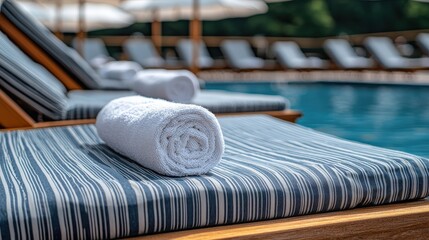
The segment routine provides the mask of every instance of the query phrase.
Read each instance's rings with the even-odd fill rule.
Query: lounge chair
[[[255,56],[252,50],[250,45],[247,41],[243,40],[225,40],[221,42],[220,48],[226,60],[230,67],[241,70],[252,69],[262,69],[266,67],[266,64],[264,60]]]
[[[63,238],[68,239],[86,238],[95,239],[121,238],[151,234],[148,238],[181,239],[196,238],[200,239],[229,238],[255,239],[286,238],[290,239],[351,238],[391,238],[395,237],[426,238],[429,221],[429,202],[424,200],[409,202],[402,201],[424,198],[429,194],[429,160],[405,153],[347,141],[265,116],[219,118],[225,140],[226,150],[221,163],[206,175],[176,178],[162,176],[144,168],[112,150],[101,141],[93,124],[0,133],[0,170],[2,203],[0,207],[0,233],[3,239],[16,238],[41,239]],[[186,229],[193,230],[154,235],[161,233]],[[384,206],[373,206],[395,202],[403,202]]]
[[[323,69],[328,67],[328,62],[317,57],[306,57],[296,42],[275,42],[272,47],[272,51],[281,65],[285,68],[294,69]]]
[[[417,45],[418,45],[423,53],[427,56],[429,56],[429,34],[427,33],[421,33],[417,35],[416,40]]]
[[[176,48],[180,58],[184,60],[184,62],[187,67],[191,67],[193,63],[193,41],[189,39],[181,39],[177,44]],[[205,44],[202,40],[199,45],[198,58],[198,68],[204,68],[202,69],[213,68],[219,66],[219,63],[217,62],[211,57]]]
[[[131,61],[137,62],[142,66],[146,68],[160,68],[166,66],[166,62],[158,53],[155,47],[152,42],[152,41],[145,39],[135,37],[129,39],[124,42],[123,47],[125,53]]]
[[[72,42],[72,47],[78,51],[82,51],[81,53],[86,61],[90,65],[95,69],[102,79],[108,79],[119,80],[123,82],[124,87],[126,87],[127,83],[131,82],[136,73],[144,69],[138,63],[131,61],[118,61],[111,57],[109,54],[106,46],[102,39],[96,38],[90,38],[82,39],[74,38]]]
[[[37,64],[30,59],[7,39],[7,37],[0,33],[0,88],[12,99],[21,103],[33,119],[46,120],[93,119],[105,104],[113,99],[124,96],[134,95],[136,93],[128,91],[73,90],[67,91],[60,81],[42,66]],[[220,114],[248,114],[251,112],[263,112],[280,117],[285,117],[290,118],[292,112],[285,111],[286,103],[285,99],[281,97],[250,94],[243,94],[220,91],[208,91],[203,90],[193,99],[192,103],[203,106],[215,113]],[[8,118],[8,114],[1,114],[0,118]],[[15,127],[13,126],[3,126],[6,127]]]
[[[353,48],[347,40],[341,39],[330,39],[325,41],[323,46],[325,51],[328,55],[335,63],[339,67],[343,69],[367,69],[374,68],[375,64],[373,60],[368,58],[357,55]]]
[[[81,53],[84,59],[89,63],[90,63],[95,59],[99,58],[103,58],[111,60],[115,59],[111,58],[104,43],[102,39],[96,38],[88,38],[81,40],[77,38],[74,38],[72,42],[72,47],[77,50],[79,50],[80,46],[82,51]]]
[[[420,69],[429,67],[429,58],[406,58],[401,55],[391,39],[386,37],[369,37],[365,39],[364,44],[365,46],[382,67],[386,69],[407,70]]]
[[[97,73],[77,52],[65,45],[62,41],[57,38],[45,27],[39,22],[21,10],[13,0],[6,0],[1,3],[0,12],[0,29],[31,57],[31,58],[45,66],[47,69],[63,82],[66,87],[71,90],[76,89],[81,89],[84,87],[88,89],[127,89],[127,86],[118,81],[111,81],[106,79],[102,79]]]

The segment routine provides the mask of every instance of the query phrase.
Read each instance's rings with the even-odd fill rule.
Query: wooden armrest
[[[250,112],[243,112],[225,113],[217,114],[215,115],[219,117],[228,116],[247,115],[263,114],[272,116],[273,117],[286,121],[292,122],[296,122],[297,119],[303,116],[304,115],[300,112],[295,110],[284,110],[280,111],[270,111]]]
[[[86,124],[91,124],[95,123],[95,119],[84,119],[80,120],[71,120],[57,121],[43,122],[35,123],[31,126],[21,127],[14,128],[0,129],[0,131],[22,130],[33,129],[46,128],[51,127],[55,127],[68,126]]]

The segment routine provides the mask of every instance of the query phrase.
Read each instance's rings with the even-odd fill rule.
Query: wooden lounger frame
[[[7,95],[4,91],[0,90],[0,124],[3,128],[8,130],[17,129],[42,128],[47,127],[62,126],[94,123],[96,119],[69,120],[61,121],[41,122],[37,122],[30,117],[22,108]],[[232,113],[217,114],[216,116],[248,115],[253,114],[266,114],[287,121],[294,122],[303,115],[300,112],[292,110],[284,110],[282,111],[254,112]]]
[[[223,226],[182,231],[137,237],[128,239],[136,240],[155,239],[225,239],[341,239],[427,239],[429,235],[429,199],[379,206],[359,208],[351,210],[317,214],[273,220]]]
[[[7,95],[4,91],[0,90],[0,124],[3,128],[8,130],[17,129],[23,129],[38,128],[60,126],[73,125],[94,123],[95,121],[94,119],[74,120],[43,122],[39,123],[35,121],[16,103]]]

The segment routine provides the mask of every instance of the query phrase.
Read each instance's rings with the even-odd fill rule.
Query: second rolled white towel
[[[164,175],[175,176],[202,175],[206,173],[219,163],[224,150],[224,141],[220,126],[215,116],[207,110],[199,106],[182,104],[137,96],[132,96],[114,100],[105,106],[97,116],[96,127],[100,138],[110,147],[117,152],[135,161],[145,167]]]
[[[188,71],[184,70],[144,70],[137,73],[132,84],[132,90],[145,97],[158,98],[179,103],[189,103],[199,91],[199,82],[195,75]]]

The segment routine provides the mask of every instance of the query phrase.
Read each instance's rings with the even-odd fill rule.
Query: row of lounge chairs
[[[45,128],[39,129],[0,132],[0,197],[0,237],[6,239],[101,239],[120,238],[198,228],[197,233],[187,232],[174,233],[163,238],[197,237],[206,239],[221,237],[262,238],[273,237],[318,238],[322,237],[373,236],[404,236],[403,231],[425,235],[429,221],[429,204],[424,200],[387,206],[359,208],[369,206],[420,199],[429,195],[429,160],[401,152],[379,148],[340,139],[266,116],[239,116],[219,119],[226,147],[222,162],[207,175],[176,178],[166,177],[144,168],[112,150],[101,141],[94,125],[83,125],[56,127],[47,124],[16,126],[28,128]],[[99,78],[92,68],[73,50],[68,48],[47,30],[19,10],[13,0],[4,0],[0,6],[0,119],[2,125],[19,121],[52,120],[72,119],[95,116],[101,102],[133,93],[117,90],[125,87]],[[354,209],[356,210],[274,221],[269,220],[308,214]],[[251,225],[234,225],[223,229],[211,227],[252,221]],[[67,125],[72,122],[63,122],[56,125]]]
[[[323,46],[324,50],[336,66],[336,68],[345,69],[367,69],[382,68],[391,70],[429,68],[429,58],[409,58],[402,56],[391,39],[384,37],[369,37],[364,41],[364,45],[372,56],[372,58],[358,55],[352,45],[347,41],[343,39],[330,39],[325,42]],[[262,69],[266,68],[271,69],[274,67],[273,61],[269,61],[255,56],[249,43],[244,40],[225,40],[221,43],[220,47],[229,67],[242,70],[251,69]],[[275,42],[272,47],[271,50],[278,62],[283,68],[290,69],[331,69],[331,65],[329,61],[321,59],[318,57],[307,57],[302,51],[297,43],[293,42]],[[147,68],[159,68],[167,66],[173,67],[177,65],[177,61],[170,64],[160,56],[151,41],[140,37],[133,37],[123,42],[123,49],[126,55],[129,59],[138,63]],[[101,39],[87,39],[81,44],[84,48],[83,54],[85,59],[89,62],[96,57],[103,56],[109,56],[104,43]],[[200,42],[199,49],[198,67],[204,69],[226,67],[221,63],[213,59],[210,55],[204,42]],[[188,39],[181,39],[177,45],[177,52],[187,68],[192,65],[192,41]],[[424,53],[429,55],[429,34],[422,33],[417,36],[416,41]],[[73,45],[76,49],[79,42],[75,38]]]

